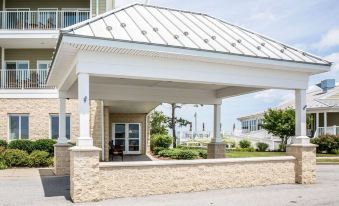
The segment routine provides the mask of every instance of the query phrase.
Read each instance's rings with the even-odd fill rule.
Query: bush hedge
[[[0,147],[8,148],[7,147],[8,144],[7,141],[3,140],[0,140]]]
[[[25,151],[17,149],[6,149],[4,153],[3,159],[5,163],[8,167],[23,167],[28,165],[28,153]]]
[[[239,144],[240,148],[250,148],[251,146],[251,142],[249,140],[245,139],[244,139],[240,141]]]
[[[49,166],[53,164],[53,160],[52,157],[50,157],[48,152],[44,151],[40,151],[36,150],[32,152],[28,157],[27,165],[30,167],[40,167]]]
[[[156,155],[158,155],[160,151],[167,149],[163,147],[154,147],[153,149],[153,153]]]
[[[323,153],[334,154],[339,153],[339,136],[331,135],[324,135],[311,139],[311,143],[316,144],[318,145],[317,149],[317,153]]]
[[[154,151],[155,146],[156,147],[169,148],[172,143],[172,137],[168,135],[158,134],[153,134],[151,137],[150,141],[150,145],[151,151]]]
[[[54,140],[50,139],[38,139],[40,140],[36,140],[33,144],[33,150],[45,151],[46,152],[50,155],[48,156],[53,156],[54,152],[54,144],[58,143]]]
[[[256,144],[258,151],[262,152],[266,151],[269,147],[269,145],[267,143],[259,142]]]
[[[7,148],[12,149],[16,149],[24,151],[28,153],[31,153],[34,149],[34,142],[30,140],[13,140],[8,144]]]
[[[200,157],[205,158],[201,156],[206,156],[207,159],[207,152],[205,149],[206,153],[201,150],[189,149],[177,148],[173,148],[175,149],[165,149],[159,152],[158,155],[161,157],[165,157],[173,159],[187,160],[196,159]]]

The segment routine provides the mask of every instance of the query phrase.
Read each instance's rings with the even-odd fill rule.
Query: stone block
[[[315,183],[316,179],[316,149],[317,145],[311,144],[293,144],[287,146],[286,151],[287,154],[295,157],[296,158],[295,165],[295,175],[296,183],[303,184],[310,184]]]
[[[55,144],[54,147],[54,172],[56,176],[62,176],[69,175],[70,173],[70,153],[69,148],[72,146],[68,144]]]
[[[208,159],[225,158],[225,146],[227,146],[223,143],[209,143],[208,146],[208,153],[207,157]]]

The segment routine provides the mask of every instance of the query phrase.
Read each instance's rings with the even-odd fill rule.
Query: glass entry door
[[[112,131],[113,137],[112,137],[114,145],[120,146],[124,149],[124,153],[127,154],[140,154],[140,147],[141,139],[140,141],[141,133],[141,124],[139,123],[113,123],[112,126]]]

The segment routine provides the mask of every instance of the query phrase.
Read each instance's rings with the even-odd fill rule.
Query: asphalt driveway
[[[310,185],[280,185],[261,187],[231,189],[217,190],[203,192],[152,196],[136,198],[127,198],[103,201],[94,203],[80,204],[81,205],[108,205],[121,206],[125,205],[132,206],[140,206],[144,205],[159,206],[181,205],[190,206],[205,206],[209,205],[218,206],[232,205],[243,206],[259,206],[302,205],[313,206],[327,205],[339,206],[339,165],[317,165],[318,175],[318,179],[316,184]],[[51,176],[50,170],[46,169],[12,169],[10,170],[4,170],[0,171],[0,205],[18,205],[23,206],[28,205],[37,206],[42,205],[46,206],[50,205],[54,206],[59,205],[75,205],[69,201],[69,177],[59,177]]]

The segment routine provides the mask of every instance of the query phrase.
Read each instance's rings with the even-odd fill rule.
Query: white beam
[[[59,136],[57,142],[60,144],[66,144],[68,140],[67,141],[66,134],[66,102],[65,98],[59,98]]]
[[[79,74],[78,75],[78,92],[79,114],[79,135],[80,135],[77,140],[77,146],[81,147],[92,146],[93,146],[93,140],[90,136],[90,108],[89,101],[90,103],[89,88],[89,75],[85,73],[81,73]]]
[[[77,57],[78,61],[77,72],[89,73],[92,76],[100,76],[120,78],[138,79],[164,81],[191,83],[213,84],[220,85],[231,86],[250,87],[267,89],[269,88],[292,89],[306,89],[308,85],[308,74],[306,73],[254,67],[250,65],[242,65],[220,64],[208,62],[196,61],[190,61],[183,59],[157,58],[153,58],[146,56],[142,56],[106,53],[84,52],[79,52]]]
[[[215,91],[211,90],[191,89],[176,88],[160,87],[136,86],[119,85],[105,84],[96,84],[92,83],[90,87],[91,98],[94,99],[126,101],[151,102],[156,102],[160,103],[165,102],[173,102],[189,104],[220,104],[222,100],[220,98],[216,98]],[[67,93],[69,98],[73,98],[76,97],[76,85],[73,85]]]
[[[316,131],[319,127],[319,112],[316,112]]]
[[[220,133],[220,126],[221,120],[220,122],[221,116],[221,104],[215,104],[214,107],[214,116],[213,137],[211,141],[213,143],[218,143],[222,142],[221,136]]]
[[[307,137],[306,126],[306,106],[307,108],[306,101],[306,90],[302,89],[303,90],[297,89],[299,90],[295,90],[295,134],[296,138],[294,142],[294,143],[299,144],[305,144],[309,143],[309,138]]]
[[[328,127],[327,114],[327,112],[324,112],[324,125],[325,131],[326,133],[326,128]]]

